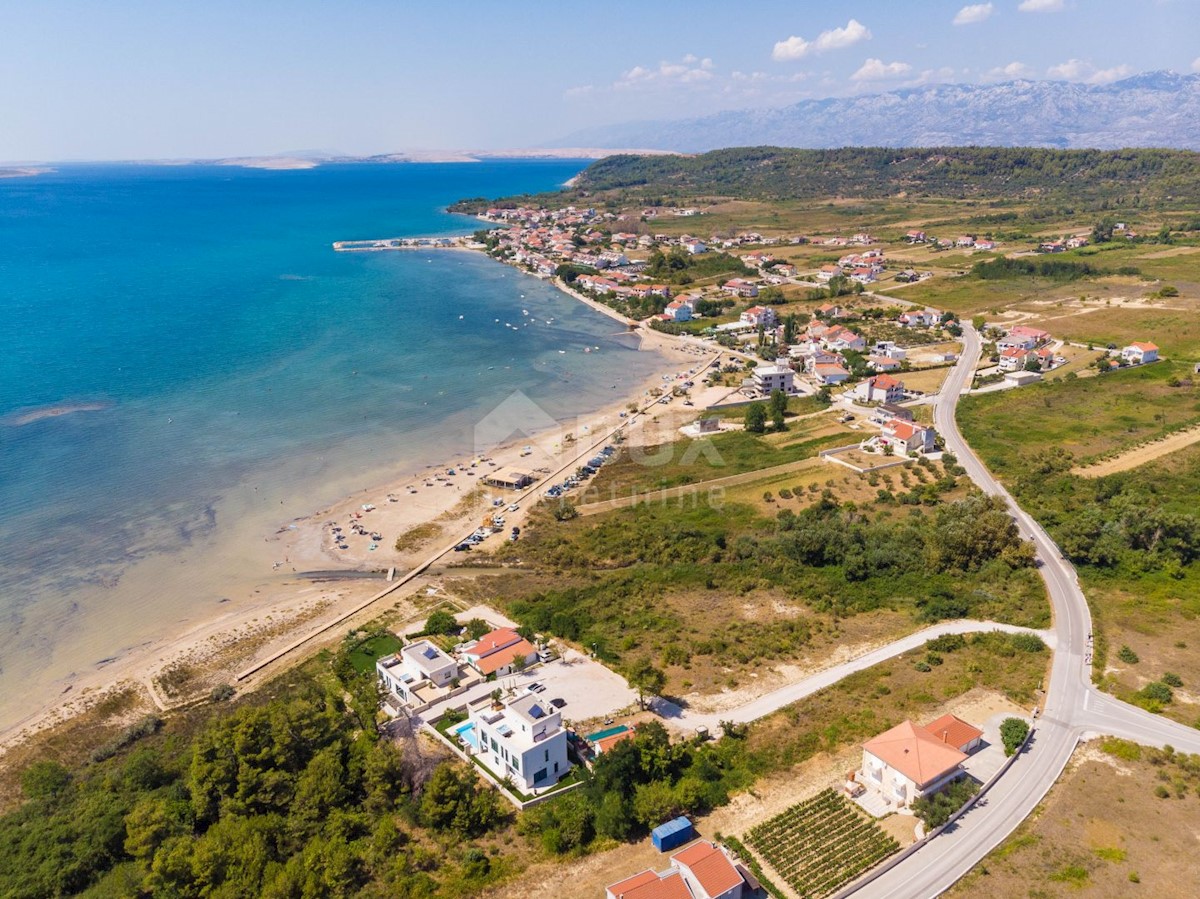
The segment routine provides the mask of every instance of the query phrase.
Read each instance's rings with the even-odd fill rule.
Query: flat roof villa
[[[455,729],[455,733],[469,746],[472,752],[498,779],[509,778],[523,792],[554,786],[572,768],[567,756],[567,731],[562,727],[561,713],[551,701],[536,694],[527,694],[511,700],[497,702],[489,696],[468,706],[468,721]]]
[[[402,647],[399,652],[376,661],[377,677],[388,692],[402,704],[412,708],[423,706],[446,695],[461,683],[480,679],[472,673],[464,677],[458,661],[427,639],[421,639]]]

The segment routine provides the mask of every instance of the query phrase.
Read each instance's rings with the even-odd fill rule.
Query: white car
[[[511,512],[515,512],[519,510],[519,504],[514,503],[507,506],[507,511]]]

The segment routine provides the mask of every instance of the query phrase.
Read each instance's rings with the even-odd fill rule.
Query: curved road
[[[1032,812],[1062,772],[1079,740],[1090,735],[1113,735],[1160,747],[1168,744],[1188,753],[1200,753],[1200,731],[1130,706],[1096,690],[1090,682],[1090,613],[1074,570],[1045,531],[1020,507],[964,441],[954,418],[958,399],[969,383],[980,354],[980,341],[973,327],[964,326],[964,353],[944,384],[934,408],[935,426],[970,477],[984,492],[1004,499],[1023,536],[1033,542],[1053,609],[1056,645],[1048,690],[1035,733],[1027,749],[979,802],[953,825],[895,866],[852,893],[859,898],[935,897],[962,877]]]

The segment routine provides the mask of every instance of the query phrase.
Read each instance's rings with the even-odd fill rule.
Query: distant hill
[[[765,145],[808,148],[855,146],[1032,146],[1066,148],[1162,147],[1200,149],[1200,76],[1151,71],[1103,86],[1067,82],[1020,80],[994,85],[935,85],[857,97],[803,101],[783,108],[728,111],[700,118],[672,121],[636,122],[588,129],[573,133],[550,146],[644,147],[685,152],[702,152],[720,147]]]
[[[687,156],[615,155],[595,162],[574,179],[570,187],[556,193],[492,201],[481,199],[463,201],[451,209],[468,213],[492,205],[575,203],[619,208],[677,202],[690,203],[713,199],[789,200],[834,197],[879,198],[901,195],[958,198],[978,197],[1104,208],[1166,202],[1174,207],[1200,202],[1200,153],[1188,150],[1149,149],[1107,150],[1064,150],[1041,148],[976,147],[799,149],[774,147],[740,147]]]

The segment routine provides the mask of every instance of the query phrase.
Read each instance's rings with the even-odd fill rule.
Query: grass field
[[[1200,859],[1194,851],[1197,791],[1200,786],[1200,759],[1165,753],[1116,740],[1083,744],[1063,776],[1040,806],[1019,829],[944,895],[953,899],[967,899],[983,894],[1007,897],[1086,897],[1151,896],[1157,899],[1192,899],[1200,882]]]
[[[1046,382],[1014,390],[965,397],[959,407],[959,422],[969,443],[1001,477],[1012,477],[1022,456],[1053,448],[1069,452],[1080,462],[1120,451],[1200,419],[1200,379],[1190,384],[1191,368],[1181,363],[1166,361],[1116,372],[1094,378]]]

